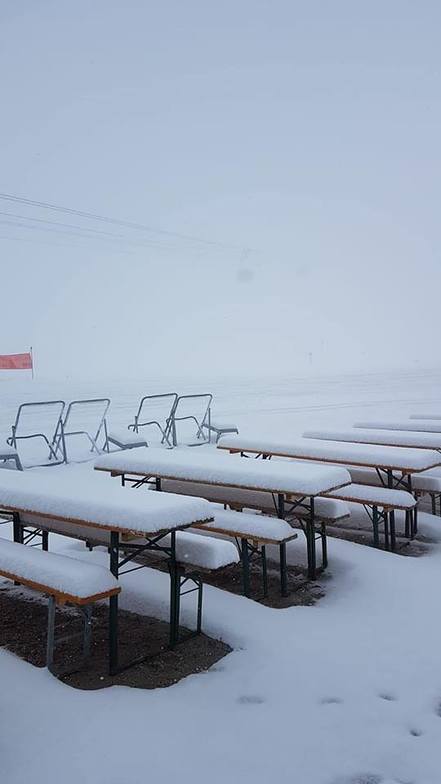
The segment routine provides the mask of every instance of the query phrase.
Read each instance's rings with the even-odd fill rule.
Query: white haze
[[[280,0],[153,2],[6,0],[1,4],[1,191],[223,243],[225,247],[105,224],[0,200],[0,210],[23,218],[0,215],[0,260],[3,297],[0,353],[20,351],[33,344],[40,377],[141,378],[178,374],[261,375],[439,366],[438,350],[441,279],[439,253],[440,155],[440,4],[376,0],[368,3]],[[118,234],[121,238],[63,233],[45,223],[29,230],[27,217],[63,222]]]

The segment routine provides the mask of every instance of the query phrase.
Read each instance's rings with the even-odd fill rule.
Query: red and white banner
[[[0,355],[0,370],[33,370],[32,354],[31,351],[27,353]]]

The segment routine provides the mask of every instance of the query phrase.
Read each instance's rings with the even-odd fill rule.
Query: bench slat
[[[119,593],[120,587],[115,577],[104,567],[94,564],[89,564],[79,559],[48,552],[4,539],[0,539],[0,575],[45,593],[56,597],[60,602],[71,601],[77,604],[86,604]]]

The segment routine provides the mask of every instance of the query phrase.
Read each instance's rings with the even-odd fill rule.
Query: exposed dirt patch
[[[117,684],[146,689],[168,686],[191,674],[205,671],[231,651],[230,647],[222,641],[213,639],[203,634],[187,640],[172,651],[167,649],[169,628],[167,624],[156,619],[121,610],[119,614],[119,648],[121,664],[134,658],[159,652],[158,656],[112,677],[108,676],[108,613],[106,605],[94,605],[93,610],[92,656],[78,672],[60,677],[65,683],[80,689],[97,689]],[[46,657],[47,604],[28,590],[0,582],[0,644],[26,661],[38,667],[44,666]],[[55,662],[57,667],[70,669],[81,663],[81,638],[57,644]],[[57,610],[57,621],[56,636],[61,637],[82,631],[81,617],[75,608],[66,607]]]

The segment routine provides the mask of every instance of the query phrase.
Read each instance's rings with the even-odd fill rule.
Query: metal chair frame
[[[201,393],[199,394],[188,394],[177,397],[169,418],[169,422],[166,431],[169,440],[171,435],[173,446],[178,446],[176,423],[184,421],[193,420],[197,427],[197,435],[196,433],[197,442],[193,444],[189,444],[189,446],[194,446],[206,443],[210,443],[211,437],[211,405],[213,397],[211,393]],[[184,400],[198,400],[207,398],[207,405],[203,417],[199,420],[195,415],[177,416],[180,402]],[[208,426],[208,438],[203,437],[203,429]]]
[[[36,438],[40,438],[44,440],[49,450],[49,464],[46,463],[40,464],[44,466],[49,465],[58,465],[64,462],[64,459],[58,460],[58,450],[54,446],[56,435],[60,427],[66,403],[62,400],[51,400],[49,401],[41,401],[24,403],[19,406],[14,424],[11,426],[12,434],[7,440],[8,445],[17,449],[17,440],[26,440]],[[60,407],[54,433],[51,437],[51,442],[45,433],[29,433],[22,435],[17,433],[19,427],[22,411],[31,407],[49,406],[47,405]]]
[[[178,393],[171,393],[157,394],[144,396],[141,400],[139,404],[138,410],[134,418],[134,422],[128,425],[128,429],[138,433],[140,428],[154,425],[160,430],[162,438],[161,443],[166,442],[170,448],[172,445],[169,439],[169,423],[177,401],[178,399]],[[157,420],[151,420],[143,422],[140,420],[143,407],[146,401],[161,400],[159,399],[171,398],[171,405],[164,426]]]
[[[98,438],[103,431],[107,442],[107,429],[106,416],[111,402],[109,398],[97,398],[95,399],[74,400],[69,403],[64,419],[60,420],[52,445],[57,455],[60,451],[63,456],[63,462],[68,463],[66,440],[67,437],[81,435],[85,435],[91,443],[91,453],[95,450],[98,454],[102,454],[98,444]],[[90,434],[87,430],[80,430],[70,431],[66,429],[68,425],[72,410],[79,405],[86,405],[94,403],[104,403],[104,409],[99,422],[99,425],[94,436]]]

